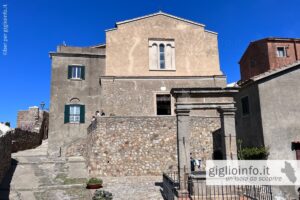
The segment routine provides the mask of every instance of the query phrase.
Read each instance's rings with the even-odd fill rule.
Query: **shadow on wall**
[[[14,159],[11,159],[11,166],[9,170],[7,172],[5,176],[0,184],[0,200],[9,200],[10,188],[10,184],[12,180],[12,178],[17,167],[18,163],[18,161]]]

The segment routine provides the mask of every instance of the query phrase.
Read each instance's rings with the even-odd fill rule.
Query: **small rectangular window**
[[[157,111],[157,115],[171,115],[171,96],[168,94],[160,94],[156,95],[156,103]]]
[[[242,108],[242,114],[245,115],[249,114],[250,113],[249,104],[249,100],[247,95],[245,98],[244,96],[241,100]]]
[[[287,57],[286,48],[284,47],[277,47],[277,57]]]
[[[83,66],[69,66],[68,69],[68,79],[79,79],[84,80],[85,74],[84,75],[85,71],[85,67]]]

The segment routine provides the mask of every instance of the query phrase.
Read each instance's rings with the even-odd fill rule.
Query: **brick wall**
[[[171,116],[169,117],[107,117],[99,118],[89,127],[87,141],[87,163],[89,172],[91,176],[128,176],[151,175],[161,175],[162,171],[177,170],[176,120],[176,117]],[[219,130],[220,126],[220,118],[209,118],[191,117],[192,134],[191,151],[194,157],[200,159],[208,159],[212,157],[213,149],[213,133]]]
[[[279,67],[283,67],[284,65],[288,65],[293,63],[300,59],[299,55],[300,53],[300,42],[296,43],[297,47],[295,49],[295,45],[294,42],[282,42],[278,41],[280,42],[270,42],[268,43],[269,61],[270,65],[269,68],[271,69],[275,69]],[[286,49],[287,56],[285,57],[277,57],[277,47],[285,47]]]
[[[247,80],[252,77],[256,75],[260,74],[268,70],[269,68],[268,47],[266,43],[262,41],[257,41],[249,46],[246,51],[241,60],[239,63],[240,64],[240,68],[241,80]]]
[[[240,65],[241,80],[243,81],[247,80],[252,77],[260,74],[272,69],[275,69],[295,62],[300,59],[300,41],[296,39],[264,39],[252,42],[251,42],[241,59],[239,63]],[[286,57],[277,57],[277,47],[285,47],[287,55]]]

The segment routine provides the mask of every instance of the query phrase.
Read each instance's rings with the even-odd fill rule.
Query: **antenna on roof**
[[[158,13],[162,13],[162,5],[160,5],[162,4],[158,5]]]
[[[63,42],[63,46],[66,46],[66,42],[64,40]]]

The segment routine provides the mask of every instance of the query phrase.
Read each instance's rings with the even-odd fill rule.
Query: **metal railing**
[[[219,199],[226,200],[272,200],[272,197],[271,186],[259,185],[245,185],[241,186],[237,185],[206,185],[206,181],[205,180],[193,179],[189,179],[188,184],[188,191],[190,199],[195,200]]]
[[[163,173],[163,195],[166,200],[173,200],[177,199],[184,200],[272,200],[272,193],[271,186],[261,185],[242,186],[236,185],[213,185],[211,186],[206,184],[205,178],[201,178],[189,177],[187,184],[189,190],[178,199],[178,190],[179,188],[178,173],[176,172]]]
[[[164,199],[168,200],[172,200],[176,199],[177,193],[178,187],[179,189],[178,173],[176,172],[170,172],[166,173],[163,173],[163,193]]]

